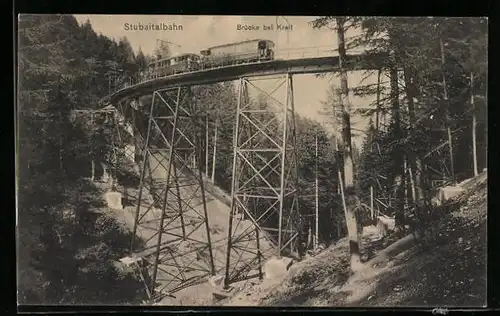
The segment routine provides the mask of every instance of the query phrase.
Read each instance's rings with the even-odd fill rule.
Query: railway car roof
[[[247,40],[238,42],[228,43],[230,44],[225,44],[214,46],[207,48],[207,50],[209,50],[215,48],[225,47],[234,45],[239,44],[253,42],[264,41],[273,42],[273,41],[265,39],[253,39],[251,40]]]

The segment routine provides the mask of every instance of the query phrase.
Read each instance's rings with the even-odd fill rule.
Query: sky
[[[274,42],[276,46],[277,56],[290,59],[289,53],[296,52],[317,53],[316,46],[321,51],[337,48],[337,40],[335,31],[327,28],[321,29],[313,29],[310,23],[316,17],[288,16],[205,16],[173,15],[74,15],[80,24],[89,20],[95,32],[118,40],[123,37],[127,37],[136,54],[140,49],[146,54],[151,55],[159,39],[171,42],[170,48],[173,54],[186,53],[197,53],[208,47],[251,39],[268,39]],[[320,122],[325,122],[322,101],[327,100],[327,92],[331,85],[339,86],[339,78],[331,75],[320,78],[314,75],[295,75],[294,80],[294,96],[295,108],[298,114]],[[376,83],[377,78],[376,74],[364,79],[365,74],[359,71],[348,73],[349,87],[354,87],[364,84]],[[131,30],[133,26],[152,24],[176,25],[179,30]],[[350,97],[352,108],[361,107],[367,107],[375,98]],[[361,130],[366,128],[368,119],[352,117],[354,128]],[[359,34],[359,30],[353,30],[347,33],[347,38]],[[282,26],[291,25],[290,30],[278,30],[278,24]],[[264,25],[272,25],[274,30],[263,30]],[[254,28],[250,30],[238,29],[238,25]],[[293,59],[301,56],[292,54]],[[276,83],[268,83],[273,87]],[[356,138],[356,143],[362,140]],[[298,50],[296,48],[309,48]],[[259,29],[255,30],[258,25]]]

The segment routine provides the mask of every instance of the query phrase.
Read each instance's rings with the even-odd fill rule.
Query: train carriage
[[[163,77],[189,71],[193,71],[220,66],[230,65],[263,61],[274,59],[274,49],[275,45],[271,40],[257,39],[211,47],[200,52],[200,56],[195,54],[189,53],[162,59],[150,63],[147,77]]]
[[[204,67],[219,66],[242,63],[254,62],[274,59],[274,44],[271,40],[255,39],[241,42],[222,45],[211,47],[200,52],[202,57],[201,61]]]
[[[188,71],[194,71],[198,70],[199,66],[200,56],[190,53],[188,53],[158,60],[157,60],[149,64],[149,70],[157,76],[160,77],[167,76]]]

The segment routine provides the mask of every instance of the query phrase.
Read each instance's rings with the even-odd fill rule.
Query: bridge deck
[[[236,80],[243,77],[254,77],[276,75],[288,73],[293,74],[314,74],[319,73],[334,72],[339,70],[338,62],[339,56],[321,57],[290,60],[275,60],[271,61],[227,66],[197,71],[178,74],[150,80],[121,89],[110,96],[108,101],[113,104],[123,99],[136,97],[150,93],[167,87],[171,88],[183,85],[193,85],[210,84],[220,82]],[[359,55],[348,55],[344,66],[348,71],[359,70],[378,69],[382,64],[386,54],[370,55],[361,54]]]

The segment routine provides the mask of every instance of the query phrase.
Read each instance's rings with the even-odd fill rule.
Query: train
[[[275,45],[273,41],[262,39],[256,39],[210,47],[201,51],[199,55],[192,53],[186,53],[166,58],[156,60],[148,64],[148,68],[146,73],[142,73],[141,77],[160,77],[172,75],[179,73],[202,70],[208,68],[230,65],[248,63],[274,60]]]

